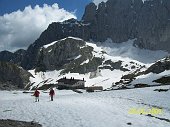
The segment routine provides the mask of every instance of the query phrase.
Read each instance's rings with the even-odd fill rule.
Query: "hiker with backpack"
[[[39,98],[40,92],[36,89],[34,93],[35,98],[35,102],[37,102],[38,101],[39,103]]]
[[[54,90],[53,89],[52,87],[49,93],[50,97],[51,97],[51,101],[53,101],[53,97],[55,94]]]

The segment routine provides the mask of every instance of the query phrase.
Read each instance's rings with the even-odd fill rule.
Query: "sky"
[[[0,0],[0,51],[6,50],[14,52],[15,51],[19,49],[27,49],[28,46],[36,40],[45,29],[47,29],[48,25],[53,22],[61,22],[68,19],[73,18],[80,20],[81,20],[82,17],[85,9],[85,6],[91,2],[93,2],[97,5],[102,1],[108,1],[106,0]]]

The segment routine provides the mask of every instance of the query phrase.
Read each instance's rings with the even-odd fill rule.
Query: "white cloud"
[[[107,2],[109,0],[93,0],[93,2],[97,5],[103,1],[103,2]]]
[[[2,16],[0,16],[0,50],[8,50],[13,51],[20,48],[25,48],[32,43],[39,37],[42,32],[43,31],[47,28],[50,23],[55,22],[59,22],[72,18],[76,18],[76,15],[75,17],[74,13],[67,12],[67,11],[58,7],[58,4],[54,3],[52,6],[45,4],[41,7],[37,5],[33,8],[30,6],[24,7],[26,8],[22,11],[19,10],[15,12],[9,13],[11,14],[6,14]]]

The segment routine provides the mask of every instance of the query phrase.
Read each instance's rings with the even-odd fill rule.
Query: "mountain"
[[[29,70],[29,72],[34,76],[30,78],[30,85],[26,89],[34,89],[38,87],[40,89],[48,89],[52,84],[56,84],[56,81],[61,78],[65,77],[69,78],[73,77],[76,79],[82,79],[84,78],[86,82],[85,86],[103,86],[104,89],[107,89],[117,82],[120,81],[122,76],[133,73],[137,71],[142,71],[146,70],[151,66],[154,61],[159,59],[163,57],[168,54],[166,52],[158,51],[152,51],[135,47],[133,45],[135,41],[134,39],[127,42],[121,43],[113,43],[110,39],[102,43],[96,43],[96,44],[89,42],[83,40],[83,39],[72,37],[68,37],[63,39],[52,42],[50,44],[44,45],[39,49],[38,54],[38,58],[37,56],[38,61],[35,69]]]
[[[170,16],[170,4],[169,0],[151,0],[145,1],[143,4],[142,0],[109,0],[105,3],[103,2],[99,4],[97,10],[95,5],[93,4],[89,4],[86,8],[86,9],[85,13],[83,17],[83,21],[91,24],[90,27],[90,31],[93,35],[93,36],[89,38],[98,41],[103,41],[107,39],[107,38],[111,38],[113,42],[122,42],[126,41],[130,39],[136,38],[136,45],[137,45],[141,48],[143,48],[155,50],[163,50],[170,51],[170,43],[169,45],[170,37],[169,39],[170,31],[169,32],[170,24],[169,20]]]
[[[0,52],[0,61],[8,62],[20,65],[23,58],[24,58],[26,51],[22,49],[21,49],[17,50],[17,51],[13,53],[8,51],[4,51]]]
[[[121,43],[129,40],[130,39],[136,39],[135,46],[146,49],[157,50],[162,50],[170,52],[170,20],[170,0],[151,0],[143,2],[142,0],[109,0],[105,3],[103,2],[98,5],[98,8],[93,2],[86,6],[85,12],[83,16],[81,21],[79,21],[72,19],[62,22],[55,23],[51,23],[49,26],[40,36],[34,43],[29,46],[27,50],[23,60],[21,62],[21,66],[26,69],[30,69],[35,68],[38,60],[38,54],[39,48],[54,41],[55,41],[71,36],[80,38],[86,41],[92,40],[95,42],[102,42],[108,39],[108,38],[112,39],[112,43]]]
[[[30,82],[29,79],[32,75],[30,73],[14,64],[5,62],[0,62],[0,88],[1,90],[6,89],[4,90],[18,89],[22,89]]]

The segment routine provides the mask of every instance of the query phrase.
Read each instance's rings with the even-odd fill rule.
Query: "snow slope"
[[[90,77],[91,73],[84,74],[74,73],[70,73],[62,75],[59,73],[63,70],[60,70],[48,71],[44,73],[40,72],[35,74],[34,70],[29,71],[35,78],[30,77],[30,81],[33,85],[29,88],[31,89],[36,86],[40,87],[45,84],[54,84],[59,79],[65,77],[69,78],[73,77],[76,79],[83,79],[83,77],[86,81],[86,86],[90,86],[94,85],[99,86],[103,86],[104,89],[111,88],[113,83],[120,81],[120,80],[122,76],[135,71],[140,68],[140,71],[145,70],[153,63],[158,60],[168,55],[168,53],[163,51],[152,51],[144,49],[140,49],[136,47],[133,46],[135,39],[127,41],[128,42],[118,43],[113,43],[111,39],[107,39],[106,41],[101,43],[99,42],[95,44],[91,42],[86,42],[86,46],[94,47],[93,48],[93,53],[92,51],[93,56],[105,59],[104,60],[102,65],[98,67],[101,67],[105,66],[104,63],[105,61],[110,60],[114,62],[122,61],[122,67],[123,67],[129,70],[130,71],[123,71],[115,69],[114,70],[106,69],[101,69],[100,72],[97,77],[91,78]],[[45,48],[52,46],[56,43],[66,39],[65,37],[64,39],[57,41],[55,41],[47,45],[43,46]],[[86,60],[79,65],[81,65],[85,64],[89,62],[89,59]],[[72,37],[67,37],[77,40],[81,40],[83,39]],[[77,56],[79,57],[73,58],[76,59],[82,56]],[[131,67],[136,67],[134,68]]]
[[[110,55],[115,57],[115,56],[126,59],[129,60],[127,59],[138,61],[145,64],[149,64],[149,66],[152,62],[153,63],[158,60],[163,58],[164,57],[169,55],[169,53],[164,51],[159,50],[155,51],[150,50],[146,49],[141,49],[137,47],[134,46],[134,43],[135,39],[129,40],[125,42],[119,43],[113,43],[111,39],[108,38],[104,43],[97,42],[97,46],[100,47]]]
[[[160,83],[153,82],[153,81],[158,79],[164,76],[170,76],[170,70],[167,70],[163,72],[158,74],[151,73],[144,75],[143,75],[136,77],[136,79],[129,84],[135,85],[133,84],[141,84],[139,83],[152,85],[157,85]]]
[[[53,102],[49,101],[48,93],[41,93],[40,102],[34,102],[34,97],[29,94],[24,94],[20,91],[0,91],[0,119],[10,119],[26,121],[34,121],[38,122],[44,126],[42,127],[72,127],[70,126],[79,127],[130,127],[126,123],[132,123],[131,127],[170,127],[170,122],[167,120],[170,119],[170,101],[166,101],[170,99],[170,91],[164,92],[152,91],[155,89],[161,88],[165,89],[170,88],[170,86],[160,86],[162,87],[157,87],[137,89],[110,91],[102,92],[88,93],[78,94],[71,91],[56,91],[56,95]],[[128,113],[131,109],[135,108],[140,109],[152,109],[153,107],[157,107],[162,108],[162,114],[152,115],[156,117],[151,117],[144,115],[136,114],[132,114]],[[162,120],[158,119],[162,117]]]
[[[124,73],[125,72],[119,71],[121,70],[116,70],[112,71],[108,69],[104,70],[101,70],[100,75],[101,73],[101,76],[94,78],[90,79],[90,73],[85,74],[73,73],[69,73],[64,75],[60,75],[59,71],[49,71],[44,73],[42,72],[36,73],[36,76],[33,69],[28,72],[31,72],[34,76],[36,78],[30,77],[31,84],[32,82],[33,84],[30,88],[30,90],[35,86],[41,87],[42,86],[45,84],[55,84],[58,79],[65,77],[69,78],[74,77],[76,79],[82,79],[84,78],[86,82],[85,85],[86,87],[91,86],[103,86],[104,89],[110,88],[111,87],[113,82],[118,82]]]

